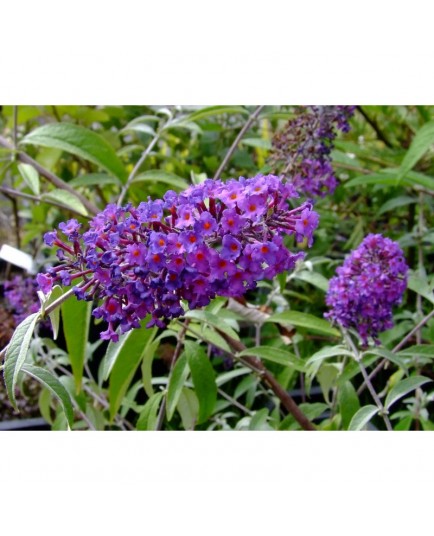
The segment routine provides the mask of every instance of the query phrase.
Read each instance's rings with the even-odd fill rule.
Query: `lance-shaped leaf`
[[[326,359],[330,357],[339,356],[349,356],[349,357],[353,356],[352,352],[351,352],[344,347],[340,345],[335,346],[331,347],[328,346],[323,348],[314,354],[307,360],[306,365],[309,366],[315,363],[321,362]]]
[[[205,107],[194,112],[186,118],[190,121],[197,121],[205,118],[223,114],[237,114],[248,115],[249,112],[244,108],[240,106],[216,105],[217,106]]]
[[[388,409],[398,400],[410,392],[414,390],[424,384],[431,381],[430,379],[422,376],[413,376],[402,380],[399,382],[391,389],[386,398],[385,403],[385,408]]]
[[[189,369],[185,353],[183,353],[176,363],[170,376],[167,395],[166,411],[168,422],[172,419],[175,410],[185,382],[189,373]]]
[[[78,125],[67,123],[52,123],[37,128],[24,137],[21,143],[60,149],[64,151],[68,152],[93,163],[117,177],[122,181],[126,180],[126,171],[121,161],[117,155],[113,147],[100,135],[93,131]]]
[[[351,431],[358,431],[363,429],[366,425],[379,411],[377,407],[373,405],[368,405],[359,409],[354,415],[349,425],[348,430]]]
[[[181,392],[177,406],[177,409],[181,417],[182,423],[185,430],[192,430],[196,424],[198,419],[199,405],[197,397],[194,391],[185,387],[184,387]]]
[[[58,335],[59,326],[60,320],[60,308],[57,307],[48,315],[50,320],[53,333],[53,339],[56,340]],[[44,305],[44,310],[51,304],[63,295],[63,289],[59,285],[55,285],[52,289],[48,298]]]
[[[149,345],[152,341],[156,333],[156,328],[149,329],[143,327],[129,331],[120,350],[116,355],[116,359],[111,369],[109,384],[110,419],[113,420],[122,402],[124,396],[143,357]]]
[[[7,350],[5,358],[4,375],[8,396],[14,408],[17,409],[15,395],[15,390],[18,374],[24,364],[36,324],[41,316],[39,312],[30,315],[21,322],[16,329],[12,337]]]
[[[148,170],[138,175],[133,179],[133,183],[141,182],[145,182],[156,183],[160,182],[178,190],[182,190],[188,187],[189,183],[184,179],[173,173],[168,172],[161,170]]]
[[[157,392],[149,398],[142,411],[139,417],[137,424],[137,430],[148,431],[155,430],[157,424],[158,418],[158,412],[159,408],[164,392]]]
[[[360,404],[357,393],[354,387],[350,381],[345,381],[338,391],[338,400],[342,422],[343,429],[346,430],[355,414],[360,408]]]
[[[43,194],[41,197],[42,200],[46,200],[54,202],[64,206],[66,208],[74,211],[84,216],[87,216],[87,211],[80,199],[75,195],[68,191],[60,189],[55,189]]]
[[[305,372],[305,362],[292,353],[282,349],[268,346],[259,346],[244,350],[238,354],[240,357],[245,356],[253,355],[268,361],[276,363],[285,366],[290,366],[299,371]]]
[[[285,311],[270,316],[265,322],[272,322],[287,326],[288,325],[304,328],[308,330],[327,335],[338,337],[340,336],[340,332],[335,328],[333,328],[327,320],[315,316],[307,313],[295,311]]]
[[[66,389],[57,377],[55,377],[52,373],[41,367],[25,364],[22,368],[22,372],[26,373],[35,379],[50,391],[59,401],[64,412],[70,428],[72,427],[74,420],[74,414],[71,399]]]
[[[199,403],[199,409],[198,424],[205,422],[213,412],[215,407],[217,396],[217,389],[214,370],[209,360],[203,347],[190,341],[185,341],[185,352],[188,364],[190,369],[194,387]]]
[[[198,320],[203,322],[219,330],[234,339],[239,340],[238,334],[229,326],[227,321],[222,317],[205,310],[189,310],[184,317]]]
[[[401,164],[398,177],[399,182],[416,164],[420,160],[430,147],[434,146],[434,120],[423,125],[418,131],[415,136]]]
[[[63,325],[63,331],[65,336],[67,349],[69,356],[74,377],[77,395],[80,391],[86,354],[86,349],[89,333],[90,319],[92,303],[80,300],[78,300],[73,297],[66,300],[61,306],[61,310]]]
[[[40,186],[39,175],[35,168],[28,164],[24,164],[22,163],[17,166],[20,173],[26,184],[32,191],[34,195],[39,196],[40,190]]]

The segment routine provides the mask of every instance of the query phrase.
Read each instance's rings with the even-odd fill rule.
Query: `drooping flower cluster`
[[[370,234],[362,242],[346,259],[341,267],[337,267],[337,275],[331,279],[328,292],[325,300],[331,310],[324,315],[347,328],[353,327],[360,335],[365,345],[370,335],[378,343],[378,334],[393,327],[392,314],[392,307],[400,303],[407,284],[407,276],[408,268],[402,251],[397,243],[379,234]]]
[[[296,189],[309,197],[323,197],[328,194],[332,194],[337,186],[337,181],[331,163],[330,153],[333,147],[333,141],[336,136],[335,127],[344,132],[348,132],[350,128],[348,120],[354,113],[355,106],[308,106],[302,109],[302,113],[289,121],[284,129],[273,138],[273,153],[271,159],[273,164],[282,166],[282,172],[284,176],[290,175]]]
[[[59,247],[57,254],[60,264],[37,278],[42,291],[48,292],[54,282],[69,286],[74,280],[83,279],[82,286],[75,291],[79,299],[101,298],[104,302],[94,310],[93,315],[108,322],[108,329],[100,335],[115,342],[118,338],[117,327],[123,332],[139,327],[139,321],[149,314],[153,316],[148,325],[164,326],[162,320],[176,317],[185,313],[180,300],[185,300],[191,308],[206,306],[215,295],[238,297],[256,286],[257,281],[293,268],[297,260],[303,258],[304,252],[291,253],[284,244],[283,235],[293,235],[296,242],[307,242],[309,247],[312,243],[312,234],[318,223],[318,216],[309,202],[291,210],[286,199],[298,197],[292,185],[272,175],[259,175],[250,179],[230,180],[226,182],[207,180],[178,194],[172,191],[167,192],[162,200],[142,202],[138,207],[109,205],[90,222],[90,229],[81,234],[79,223],[75,220],[60,224],[59,228],[65,238],[60,237],[56,231],[47,233],[44,238],[47,245]]]
[[[21,275],[16,275],[9,281],[5,281],[4,286],[4,295],[7,301],[7,309],[12,312],[15,323],[16,326],[22,322],[27,316],[38,311],[40,307],[40,303],[37,295],[38,285],[35,279],[30,277],[24,277]]]

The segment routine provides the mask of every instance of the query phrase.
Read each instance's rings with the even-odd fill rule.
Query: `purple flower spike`
[[[80,235],[77,222],[72,220],[59,226],[69,239],[63,242],[55,238],[55,232],[47,233],[49,242],[59,247],[59,265],[46,274],[39,274],[38,283],[46,293],[54,283],[66,285],[82,277],[84,286],[76,293],[78,299],[102,301],[92,314],[97,318],[101,318],[110,325],[100,336],[106,340],[117,341],[118,334],[140,326],[140,321],[151,314],[148,326],[165,327],[165,321],[183,314],[182,300],[191,308],[206,306],[216,295],[239,297],[256,286],[257,280],[273,277],[280,272],[293,269],[297,260],[304,257],[303,252],[293,253],[286,248],[282,236],[293,235],[297,241],[306,240],[310,246],[318,218],[310,203],[304,203],[296,208],[290,208],[286,200],[299,197],[291,184],[271,175],[259,175],[253,178],[230,179],[226,182],[207,180],[180,193],[167,192],[162,200],[142,202],[138,207],[109,205],[90,222],[89,229]]]
[[[326,303],[331,310],[324,315],[347,328],[353,327],[360,335],[365,345],[369,336],[378,344],[378,334],[393,327],[392,307],[400,303],[407,284],[408,267],[401,249],[397,243],[379,234],[370,234],[363,241],[346,259],[343,265],[336,270],[337,275],[331,279],[326,299]]]
[[[292,183],[296,189],[310,198],[321,197],[333,193],[338,183],[332,167],[330,154],[333,148],[333,141],[336,136],[334,125],[343,132],[348,132],[350,128],[348,121],[354,112],[356,106],[308,106],[302,108],[301,112],[287,123],[286,127],[273,138],[273,153],[270,162],[282,166],[284,175],[290,177]]]

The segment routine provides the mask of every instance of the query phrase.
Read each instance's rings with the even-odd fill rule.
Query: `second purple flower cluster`
[[[24,277],[21,275],[15,275],[11,281],[5,281],[4,286],[4,294],[7,301],[7,307],[12,312],[16,326],[22,322],[27,316],[38,311],[40,307],[40,303],[37,295],[38,285],[36,281],[33,277]]]
[[[356,106],[307,106],[302,108],[302,112],[288,122],[285,128],[273,138],[273,153],[271,159],[273,163],[283,166],[282,174],[289,177],[298,191],[309,197],[322,197],[333,193],[338,183],[333,170],[330,154],[333,147],[333,141],[336,136],[335,127],[344,132],[348,132],[350,128],[348,121],[354,112]]]
[[[399,304],[407,285],[407,278],[408,268],[402,251],[397,243],[379,234],[370,234],[362,242],[345,260],[343,265],[337,268],[337,275],[331,279],[326,299],[326,303],[331,309],[325,316],[335,321],[346,328],[354,327],[360,335],[365,345],[370,335],[377,343],[379,333],[393,327],[392,314],[392,306]]]

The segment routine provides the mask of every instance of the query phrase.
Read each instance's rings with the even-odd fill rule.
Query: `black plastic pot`
[[[7,421],[0,422],[0,431],[35,431],[50,430],[51,428],[49,424],[42,418],[32,418],[28,419],[18,419]]]

